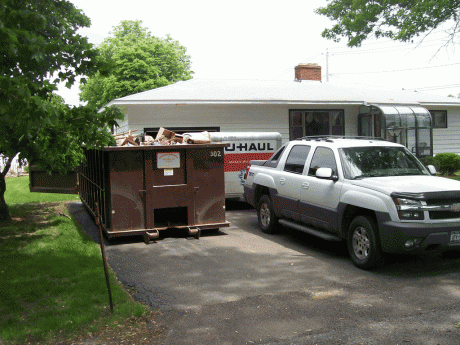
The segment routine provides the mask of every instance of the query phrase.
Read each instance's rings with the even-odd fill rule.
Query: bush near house
[[[420,160],[425,166],[431,165],[435,166],[438,171],[439,169],[437,165],[438,164],[435,159],[435,157],[431,156],[423,156],[425,157],[421,157]]]
[[[455,153],[439,153],[434,158],[435,162],[436,162],[435,166],[441,175],[452,175],[456,172],[460,170],[460,155],[459,155]]]

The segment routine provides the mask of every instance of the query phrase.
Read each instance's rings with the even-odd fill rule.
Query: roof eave
[[[231,100],[115,100],[108,103],[111,105],[362,105],[366,103],[363,101],[313,101],[301,100],[295,101],[277,100],[279,101],[271,100],[237,100],[239,101]]]
[[[460,107],[460,102],[456,103],[437,102],[420,102],[420,105],[425,106],[446,106],[448,107],[453,106]]]

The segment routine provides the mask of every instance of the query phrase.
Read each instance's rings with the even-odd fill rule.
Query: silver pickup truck
[[[267,161],[251,161],[245,176],[244,193],[245,200],[257,210],[259,226],[264,233],[273,233],[279,229],[279,224],[297,229],[328,240],[346,240],[350,257],[356,266],[363,269],[369,269],[382,264],[384,253],[399,253],[426,250],[443,250],[460,249],[460,181],[435,176],[437,170],[432,166],[426,167],[402,145],[372,138],[305,137],[285,144]]]

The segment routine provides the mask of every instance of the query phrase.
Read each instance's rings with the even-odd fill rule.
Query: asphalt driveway
[[[214,234],[204,235],[198,240],[180,233],[170,233],[156,242],[146,245],[140,237],[118,239],[107,243],[107,259],[122,283],[136,291],[135,297],[159,311],[155,321],[163,327],[164,331],[159,339],[152,339],[152,344],[460,344],[460,328],[454,327],[460,320],[460,255],[427,254],[422,256],[394,256],[384,267],[370,272],[359,270],[351,264],[344,244],[324,241],[290,229],[284,229],[279,235],[265,235],[258,230],[255,212],[238,203],[227,204],[227,219],[232,225]],[[89,234],[96,240],[96,227],[80,203],[70,204],[71,213]]]

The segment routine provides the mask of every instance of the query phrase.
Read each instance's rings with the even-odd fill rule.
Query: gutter
[[[215,100],[206,101],[202,100],[197,101],[191,100],[175,100],[161,101],[155,100],[145,101],[147,100],[119,101],[116,100],[109,102],[107,106],[114,105],[362,105],[366,103],[362,101],[269,101],[271,100],[263,101],[256,101],[252,100],[244,101],[237,101]]]

